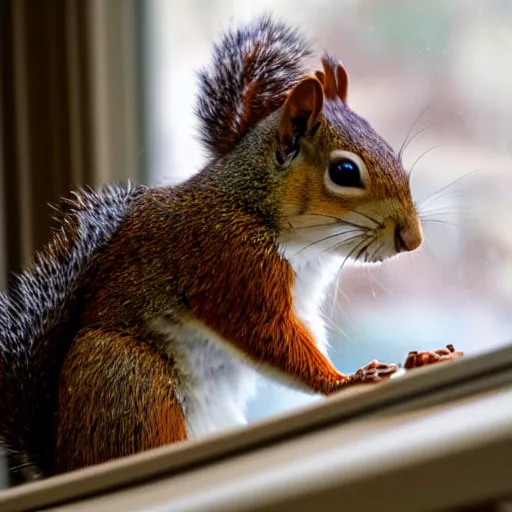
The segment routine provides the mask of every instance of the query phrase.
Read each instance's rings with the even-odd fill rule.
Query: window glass
[[[246,20],[270,10],[301,29],[315,41],[319,52],[326,48],[343,61],[350,75],[349,104],[362,115],[398,150],[406,142],[404,161],[407,169],[412,169],[412,191],[422,211],[425,241],[420,250],[377,266],[346,265],[325,304],[324,313],[330,329],[333,361],[341,371],[351,371],[375,358],[388,362],[401,361],[409,350],[437,349],[449,343],[471,354],[508,343],[512,319],[512,231],[509,227],[512,210],[512,46],[512,2],[505,0],[479,1],[401,0],[319,0],[310,3],[287,0],[229,2],[221,0],[177,2],[153,0],[148,2],[146,55],[148,74],[148,147],[151,184],[174,183],[196,172],[204,162],[204,154],[197,141],[193,113],[196,69],[209,62],[211,43],[228,24]],[[251,405],[250,416],[254,418],[289,408],[313,399],[268,382]]]

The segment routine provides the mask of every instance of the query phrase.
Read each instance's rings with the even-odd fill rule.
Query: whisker
[[[331,315],[334,316],[334,309],[338,299],[338,292],[342,294],[349,302],[350,304],[350,300],[348,297],[341,289],[340,281],[342,268],[343,268],[343,263],[338,270],[337,273],[335,281],[335,285]]]
[[[407,258],[409,261],[410,268],[411,272],[413,271],[415,263],[417,262],[418,255],[421,251],[421,248],[416,251],[409,252],[407,256]]]
[[[342,218],[335,216],[326,214],[312,213],[308,213],[304,215],[311,216],[316,216],[334,219],[335,220],[339,222],[343,221],[342,220]]]
[[[417,210],[421,210],[422,205],[423,206],[435,198],[439,198],[439,194],[445,191],[462,180],[479,172],[484,171],[481,169],[476,169],[465,174],[457,178],[429,196],[417,204]]]
[[[376,239],[376,235],[374,235],[361,249],[355,259],[355,261],[356,263],[363,254],[365,255],[365,258],[367,256],[366,252],[369,247]],[[363,263],[363,261],[360,262]]]
[[[349,259],[353,253],[360,246],[361,242],[360,242],[354,246],[345,257],[339,268],[337,276],[335,292],[333,300],[333,309],[337,299],[337,293],[339,285],[339,281],[341,276],[342,271],[346,263]],[[340,246],[342,245],[340,244],[336,244],[329,249],[327,250],[331,250]]]
[[[448,204],[444,206],[427,205],[426,207],[422,208],[420,212],[417,213],[427,213],[438,212],[449,211],[459,213],[470,213],[466,210],[459,208],[458,209],[456,204]]]
[[[339,292],[348,303],[351,304],[351,300],[349,296],[344,292],[341,290],[341,286],[337,283],[335,284],[336,288],[339,289]]]
[[[348,253],[342,263],[340,268],[342,268],[353,253],[356,249],[357,250],[360,245],[360,244],[365,242],[365,239],[363,239],[358,243],[357,243],[355,247]],[[348,241],[346,240],[335,244],[324,251],[322,252],[327,252],[336,249],[341,246]],[[360,234],[362,235],[352,237],[351,240],[359,238],[359,237],[363,238],[366,234]]]
[[[352,267],[352,276],[354,277],[357,264],[359,263],[359,268],[362,268],[363,262],[360,258],[365,252],[368,245],[369,244],[364,244],[363,246],[358,252],[354,259]]]
[[[439,259],[428,245],[428,244],[425,243],[423,246],[426,251],[427,251],[440,267],[444,267],[443,266]],[[435,242],[433,238],[427,233],[426,232],[427,237],[435,244]]]
[[[355,210],[350,210],[351,213],[353,213],[357,214],[370,221],[374,222],[376,226],[372,229],[378,228],[382,228],[382,222],[380,222],[366,214],[363,213]]]
[[[337,296],[338,292],[348,303],[348,304],[352,304],[351,303],[350,297],[341,289],[341,285],[339,283],[338,275],[335,282],[334,298],[332,307],[331,312],[331,317],[334,318],[335,314],[335,307],[337,303]],[[348,323],[355,329],[356,327],[350,316],[346,313],[344,309],[340,307],[340,310],[343,315]]]
[[[361,237],[365,236],[367,236],[363,234],[359,234],[351,237],[342,241],[342,242],[337,243],[330,247],[322,251],[322,254],[330,251],[336,248],[338,248],[353,240],[356,240]],[[345,260],[344,260],[341,267],[342,268],[345,262]]]
[[[411,180],[412,173],[415,167],[420,160],[429,153],[434,150],[439,148],[441,146],[434,146],[424,151],[414,162],[410,169],[408,177],[409,181]]]
[[[365,236],[365,234],[360,234],[362,240],[357,243],[349,252],[345,257],[338,271],[336,279],[335,291],[333,299],[332,314],[334,314],[334,307],[337,302],[338,294],[340,287],[339,283],[342,271],[346,264],[356,251],[358,252],[354,260],[354,264],[358,261],[361,256],[367,249],[376,239],[377,235],[376,234],[370,237]],[[347,240],[335,244],[326,250],[328,251],[332,250],[338,247],[347,242]],[[355,236],[351,239],[357,238]]]
[[[391,297],[395,297],[396,293],[390,288],[384,285],[374,272],[373,275],[373,279],[375,283],[379,286],[381,290]]]
[[[419,215],[420,219],[427,219],[435,215],[455,216],[459,216],[467,218],[471,217],[471,214],[468,212],[461,212],[453,211],[447,210],[449,211],[441,211],[423,212]]]
[[[363,231],[368,231],[376,228],[381,226],[378,225],[374,227],[369,227],[350,222],[351,221],[342,220],[341,223],[349,226],[358,228]]]
[[[350,339],[350,338],[346,332],[330,318],[324,313],[321,310],[317,313],[325,320],[326,324],[329,328],[333,329],[348,339]],[[334,349],[330,343],[328,347],[334,350]]]
[[[434,243],[434,245],[438,246],[437,242],[435,240],[431,235],[432,234],[426,233],[425,233],[428,238]]]
[[[373,299],[377,299],[377,296],[374,285],[374,272],[373,268],[367,267],[367,273],[370,284],[371,291]],[[366,258],[367,262],[369,260],[374,261],[374,257],[383,246],[384,246],[385,242],[382,242],[372,253],[370,257],[369,258],[367,253]]]
[[[462,226],[452,223],[438,219],[423,219],[423,222],[426,223],[437,224],[441,224],[455,227],[459,228],[462,227]]]
[[[292,257],[296,256],[305,250],[319,243],[347,234],[346,230],[338,233],[327,236],[313,242],[312,242],[301,249],[295,254]],[[343,243],[344,243],[350,240],[358,237],[362,235],[359,232],[358,234],[343,241]],[[351,232],[358,231],[356,230],[351,230]],[[321,252],[325,252],[325,250]]]
[[[405,148],[409,137],[415,127],[423,115],[431,105],[433,101],[429,101],[426,106],[422,109],[415,119],[407,133],[403,143],[402,144],[398,153],[398,158],[401,162],[404,150],[405,152]]]
[[[441,124],[441,120],[436,122],[432,123],[418,130],[407,142],[401,151],[398,156],[399,160],[402,161],[402,158],[405,153],[405,152],[408,147],[416,138],[418,136],[422,133],[432,128]]]
[[[365,254],[368,247],[371,243],[374,238],[373,236],[373,239],[368,241],[365,243],[363,245],[355,256],[352,267],[352,275],[354,276],[356,268],[358,262],[361,269],[363,265],[363,261],[360,259],[363,254]]]
[[[329,223],[324,223],[311,225],[298,227],[291,226],[292,229],[296,231],[308,229],[318,228],[321,227],[334,226],[338,223],[334,222],[327,222]]]
[[[432,207],[439,203],[435,201],[439,202],[444,199],[453,200],[459,200],[462,198],[466,197],[466,193],[462,191],[452,189],[448,189],[443,191],[439,190],[439,191],[433,193],[419,203],[418,203],[423,210],[426,207]],[[444,205],[448,206],[445,202]]]
[[[331,320],[329,323],[332,329],[342,335],[344,339],[348,341],[357,351],[359,355],[364,356],[363,351],[360,346],[365,342],[362,340],[358,340],[357,342],[342,329]],[[336,348],[330,343],[329,348],[337,355],[341,355],[341,351]],[[327,319],[328,318],[326,315],[322,315]]]
[[[453,180],[449,185],[438,190],[423,200],[422,199],[421,204],[431,200],[434,198],[437,200],[446,197],[449,193],[451,197],[456,198],[465,197],[466,193],[463,191],[455,189],[456,190],[450,190],[448,187],[458,180]]]
[[[465,228],[466,226],[452,222],[447,221],[439,219],[434,219],[426,218],[428,219],[423,219],[423,222],[426,223],[437,224],[441,224],[455,227],[460,228]]]
[[[371,243],[369,242],[363,245],[363,246],[358,252],[354,260],[354,263],[358,263],[356,262],[362,263],[361,259],[360,258],[365,254],[369,244]]]
[[[368,280],[369,279],[372,296],[375,300],[377,297],[374,286],[373,279],[373,273],[369,267],[367,269]]]
[[[385,244],[385,242],[383,242],[376,248],[378,249],[374,250],[371,256],[371,260],[373,260],[373,259],[378,252]]]
[[[337,220],[339,224],[344,224],[362,229],[373,229],[366,226],[365,226],[354,223],[339,217],[329,215],[310,213],[306,215],[311,215],[322,216],[330,218]],[[366,217],[369,220],[373,221],[376,225],[380,227],[379,223],[373,219],[369,217]],[[353,211],[354,213],[358,213],[364,217],[366,216],[365,215],[360,213],[360,212]]]
[[[481,231],[472,226],[465,224],[460,224],[453,222],[446,221],[439,219],[424,219],[422,222],[425,224],[432,224],[443,225],[463,231],[471,231],[474,235],[479,236],[481,235]]]

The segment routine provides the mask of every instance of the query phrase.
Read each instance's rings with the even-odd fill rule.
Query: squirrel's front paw
[[[391,377],[399,369],[398,365],[394,364],[381,363],[376,360],[374,360],[358,370],[354,374],[342,376],[341,380],[331,381],[328,390],[324,392],[327,395],[353,385],[362,384],[371,384],[383,381]]]
[[[352,375],[350,377],[351,384],[362,383],[376,383],[384,380],[392,376],[398,369],[398,365],[394,364],[381,363],[375,360],[365,366],[359,369]]]
[[[421,352],[413,351],[409,352],[404,365],[404,369],[410,369],[418,367],[456,359],[463,356],[463,352],[459,351],[455,351],[453,345],[447,345],[446,349],[440,349],[433,351],[425,351]]]

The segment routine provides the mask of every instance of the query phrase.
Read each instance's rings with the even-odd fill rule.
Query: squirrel
[[[391,146],[347,104],[348,74],[343,64],[326,53],[321,59],[321,70],[310,72],[304,63],[313,53],[305,37],[296,29],[268,15],[226,31],[213,49],[213,63],[199,72],[199,93],[195,111],[200,122],[200,138],[210,157],[201,171],[174,187],[111,184],[98,190],[82,188],[56,206],[59,227],[49,242],[0,298],[0,436],[2,446],[36,477],[58,474],[171,443],[196,438],[221,428],[246,424],[245,407],[256,388],[258,374],[267,374],[311,393],[329,395],[354,384],[374,383],[389,378],[398,366],[374,361],[350,376],[338,372],[328,358],[326,334],[319,308],[329,283],[345,260],[380,262],[397,254],[417,249],[422,243],[422,229],[411,193],[408,175]]]

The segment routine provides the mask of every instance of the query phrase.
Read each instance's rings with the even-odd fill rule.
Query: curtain
[[[29,263],[35,251],[49,240],[52,226],[52,211],[49,205],[68,193],[72,188],[82,185],[98,186],[105,181],[144,180],[145,168],[142,75],[142,19],[144,12],[142,0],[0,0],[0,291],[5,291],[9,284],[9,277]],[[0,487],[6,485],[5,463],[0,455]],[[10,486],[24,480],[21,471],[10,474]]]
[[[1,175],[0,220],[0,285],[4,290],[8,282],[7,275],[27,264],[36,250],[49,239],[51,227],[51,208],[47,205],[68,194],[71,188],[87,184],[95,187],[106,181],[138,180],[144,168],[143,124],[141,95],[140,16],[143,12],[139,1],[128,0],[3,0],[0,4],[0,167]]]

